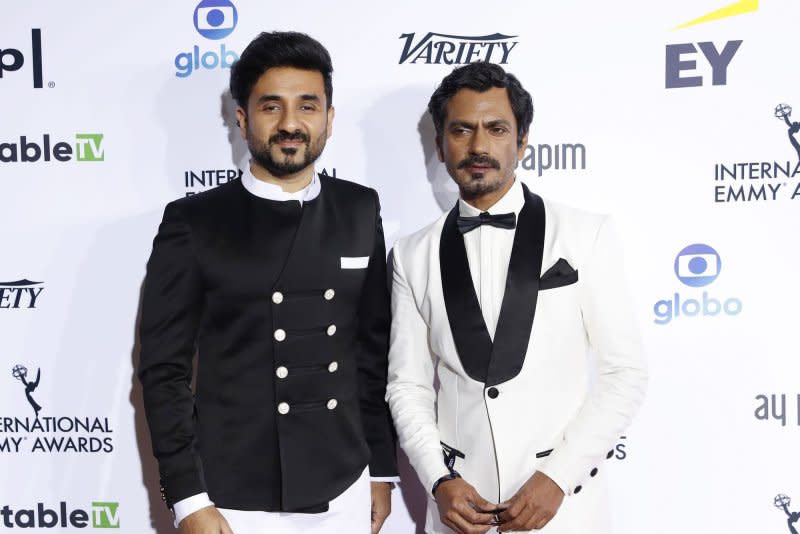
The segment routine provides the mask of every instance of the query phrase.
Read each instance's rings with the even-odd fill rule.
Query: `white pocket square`
[[[362,269],[367,268],[369,261],[369,256],[365,256],[361,257],[341,257],[341,269]]]

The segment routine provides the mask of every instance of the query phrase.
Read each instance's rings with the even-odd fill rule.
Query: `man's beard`
[[[499,176],[492,180],[487,178],[488,170],[501,170],[501,165],[499,161],[489,156],[482,156],[471,156],[464,159],[457,164],[455,169],[447,168],[450,175],[455,179],[457,170],[465,169],[474,165],[479,164],[490,165],[486,173],[475,173],[465,180],[461,178],[455,180],[460,190],[463,198],[468,199],[479,197],[503,188],[507,180],[503,176]]]
[[[324,132],[312,142],[308,135],[298,130],[292,133],[281,131],[269,138],[266,143],[254,137],[248,127],[246,134],[247,144],[252,157],[258,165],[264,168],[273,176],[278,178],[297,173],[313,164],[320,156],[325,146],[327,136]],[[283,158],[277,160],[271,155],[274,145],[287,140],[295,140],[302,141],[305,146],[304,155],[301,161],[295,161],[293,157],[299,149],[292,147],[279,148]]]

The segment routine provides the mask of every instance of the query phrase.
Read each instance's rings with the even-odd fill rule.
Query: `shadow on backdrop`
[[[249,150],[245,140],[241,137],[239,128],[237,124],[236,110],[238,105],[233,98],[229,89],[226,89],[220,96],[220,115],[223,125],[228,131],[228,139],[231,149],[231,163],[238,168],[243,169],[242,165],[248,164],[246,158],[249,155]]]
[[[446,212],[453,208],[458,199],[459,194],[457,186],[447,172],[445,165],[439,159],[435,147],[435,127],[431,117],[427,110],[421,115],[417,128],[425,159],[426,175],[433,194],[442,212]]]
[[[139,327],[141,319],[141,305],[143,285],[142,282],[139,293],[139,301],[134,329],[134,343],[131,353],[131,362],[133,370],[129,400],[134,409],[134,420],[137,446],[142,472],[142,481],[147,490],[151,525],[158,534],[174,533],[173,519],[161,497],[160,488],[160,479],[157,461],[153,455],[149,429],[147,425],[144,409],[141,385],[136,374],[139,366],[141,347],[139,336]]]

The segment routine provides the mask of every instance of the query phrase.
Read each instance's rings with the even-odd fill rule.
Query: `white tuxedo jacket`
[[[401,444],[429,494],[426,531],[439,534],[452,532],[439,521],[437,506],[429,493],[434,483],[452,467],[488,501],[502,502],[510,498],[535,471],[542,471],[564,490],[566,497],[555,518],[541,531],[550,534],[595,534],[609,531],[602,463],[638,409],[646,388],[647,374],[636,321],[626,294],[620,253],[607,218],[545,201],[524,187],[525,203],[518,216],[502,305],[493,342],[488,333],[471,278],[463,238],[456,226],[458,206],[428,227],[395,243],[393,254],[392,325],[387,397]]]

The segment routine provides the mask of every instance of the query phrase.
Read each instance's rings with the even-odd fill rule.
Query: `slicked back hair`
[[[431,97],[428,106],[435,127],[437,143],[441,143],[443,134],[448,102],[460,89],[468,89],[480,92],[485,92],[492,88],[505,88],[515,117],[517,129],[517,145],[521,149],[523,139],[528,132],[533,118],[533,105],[531,95],[524,89],[519,81],[513,74],[505,72],[503,68],[498,65],[487,62],[476,62],[456,68],[444,78]]]

